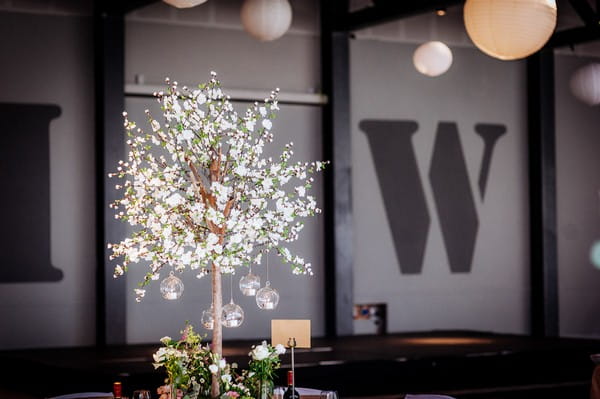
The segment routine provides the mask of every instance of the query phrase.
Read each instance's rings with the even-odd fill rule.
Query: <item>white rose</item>
[[[226,363],[225,359],[221,359],[219,362],[219,366],[222,370],[223,369],[226,367]]]
[[[269,352],[266,346],[260,345],[255,347],[252,351],[252,357],[256,360],[260,361],[263,360],[269,356]]]
[[[214,364],[211,364],[209,367],[209,369],[212,374],[216,374],[218,371],[218,366]]]

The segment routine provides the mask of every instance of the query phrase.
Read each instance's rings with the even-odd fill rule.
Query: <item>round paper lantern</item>
[[[591,105],[589,106],[600,104],[600,63],[592,63],[581,68],[576,71],[571,78],[570,83],[571,91],[575,97],[586,104]]]
[[[451,66],[453,59],[452,53],[447,45],[439,41],[430,41],[419,46],[415,51],[413,55],[413,62],[416,69],[422,74],[433,77],[438,76],[446,72]]]
[[[282,36],[289,29],[292,19],[292,10],[288,0],[245,0],[241,9],[241,20],[245,31],[255,38],[262,41],[272,41]]]
[[[503,60],[513,60],[526,57],[541,49],[551,36],[556,26],[557,10],[555,0],[466,0],[464,8],[464,21],[468,35],[479,49],[490,56]]]
[[[174,7],[179,8],[190,8],[204,3],[208,0],[162,0],[166,3]]]

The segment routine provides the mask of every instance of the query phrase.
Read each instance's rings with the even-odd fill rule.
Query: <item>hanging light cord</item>
[[[266,279],[268,283],[269,281],[269,263],[268,250],[266,253]]]
[[[231,299],[231,303],[233,303],[233,273],[231,273],[230,276],[230,289]]]

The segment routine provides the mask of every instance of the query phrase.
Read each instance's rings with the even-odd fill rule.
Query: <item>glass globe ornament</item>
[[[204,328],[209,330],[213,330],[214,326],[214,311],[212,303],[210,307],[210,308],[203,311],[201,317],[201,323]]]
[[[260,288],[260,277],[257,275],[255,275],[250,271],[247,275],[242,277],[239,282],[239,287],[244,296],[252,296],[256,295],[256,293]]]
[[[256,300],[257,306],[261,309],[268,310],[272,310],[276,308],[278,304],[279,300],[279,296],[278,291],[270,287],[270,283],[271,282],[267,281],[265,287],[261,288],[256,294]]]
[[[241,326],[244,320],[244,312],[242,308],[238,305],[234,303],[232,298],[229,304],[223,306],[222,313],[222,326],[229,328],[235,328]]]
[[[173,271],[171,271],[168,277],[161,281],[160,287],[160,291],[163,297],[168,300],[175,300],[179,299],[182,295],[184,290],[184,285],[181,279],[174,275]]]

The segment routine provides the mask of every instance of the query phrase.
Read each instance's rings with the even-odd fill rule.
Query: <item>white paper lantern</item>
[[[419,46],[415,51],[413,55],[413,62],[416,69],[421,73],[428,76],[435,77],[444,73],[449,69],[452,64],[453,58],[451,51],[447,45],[439,41],[430,41]]]
[[[166,3],[174,7],[179,8],[190,8],[204,3],[208,0],[162,0]]]
[[[592,63],[581,68],[576,71],[571,78],[570,83],[571,91],[575,97],[586,104],[591,105],[589,106],[600,104],[600,63]]]
[[[551,36],[556,26],[557,10],[555,0],[467,0],[464,7],[464,21],[468,35],[479,49],[490,56],[503,60],[513,60],[527,57],[542,48]]]
[[[288,0],[245,0],[241,9],[241,20],[245,31],[255,38],[262,41],[271,41],[279,38],[289,29],[292,19],[292,10]]]

